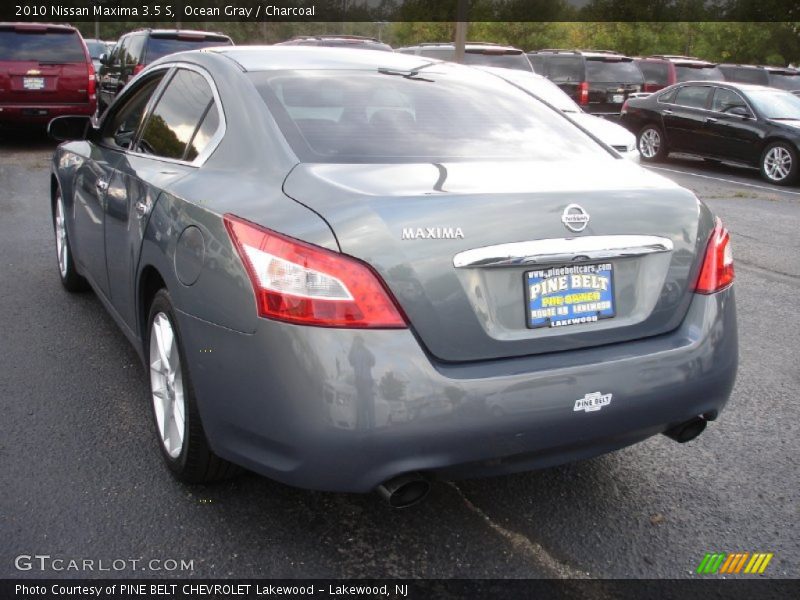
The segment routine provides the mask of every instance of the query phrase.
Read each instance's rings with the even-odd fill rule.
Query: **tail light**
[[[643,87],[643,91],[646,92],[653,92],[657,91],[662,87],[657,84],[653,83],[645,83]]]
[[[144,65],[140,63],[134,66],[133,73],[134,76],[141,72],[144,68]]]
[[[579,99],[579,105],[589,105],[589,86],[587,81],[581,81],[578,87]]]
[[[716,219],[715,226],[710,237],[706,250],[699,278],[695,287],[695,292],[702,294],[711,294],[722,290],[732,284],[734,279],[734,271],[733,258],[729,232],[722,224],[720,220]]]
[[[629,101],[630,100],[626,99],[623,104],[621,108],[621,115],[623,115],[627,113]]]
[[[379,277],[369,266],[357,259],[287,237],[229,214],[224,216],[225,225],[250,278],[256,297],[259,316],[302,325],[348,328],[407,328],[407,323],[399,308]]]
[[[91,100],[95,97],[97,84],[96,73],[93,65],[90,61],[88,64],[88,83],[87,92]]]

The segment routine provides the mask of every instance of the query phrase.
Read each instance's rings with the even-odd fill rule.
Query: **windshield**
[[[107,46],[104,42],[96,41],[91,41],[85,40],[91,59],[98,59],[104,53],[108,52]]]
[[[4,30],[0,29],[0,61],[31,61],[61,63],[86,62],[84,51],[77,32],[71,31],[24,31]]]
[[[231,45],[230,41],[222,38],[216,39],[178,39],[170,38],[150,37],[146,55],[146,60],[148,64],[166,55],[179,52],[191,50],[195,50],[207,47],[226,45]]]
[[[568,160],[589,156],[612,158],[607,152],[560,114],[499,78],[453,65],[439,63],[412,73],[353,71],[301,71],[255,72],[249,75],[293,149],[303,162],[356,163],[413,162],[442,162],[456,160]]]
[[[800,74],[780,73],[770,73],[769,78],[770,86],[789,91],[800,90]]]
[[[587,59],[586,64],[586,81],[593,82],[634,83],[642,84],[644,80],[641,72],[632,60],[617,60]]]
[[[683,65],[675,65],[677,82],[692,81],[724,81],[725,77],[717,66],[704,66],[694,67]]]
[[[752,90],[748,92],[748,97],[751,102],[762,115],[768,119],[783,119],[800,120],[800,98],[788,92],[777,90],[768,90]]]

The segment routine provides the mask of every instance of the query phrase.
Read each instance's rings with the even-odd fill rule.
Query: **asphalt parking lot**
[[[142,571],[142,565],[93,575],[304,578],[317,577],[422,577],[429,578],[552,577],[689,578],[706,552],[772,552],[775,556],[763,577],[800,577],[800,382],[798,355],[800,335],[800,186],[786,190],[763,183],[755,172],[678,158],[653,169],[693,190],[717,212],[732,232],[736,262],[741,357],[738,381],[728,407],[699,439],[682,446],[661,435],[611,455],[542,471],[490,479],[435,483],[427,501],[403,512],[390,509],[375,496],[305,492],[250,474],[219,485],[188,487],[173,480],[163,465],[151,425],[144,369],[121,332],[91,293],[72,297],[59,285],[48,201],[48,161],[54,145],[43,138],[0,136],[0,455],[0,577],[93,576],[92,572],[17,571],[14,557],[25,554],[45,554],[66,559],[193,561],[192,571]]]

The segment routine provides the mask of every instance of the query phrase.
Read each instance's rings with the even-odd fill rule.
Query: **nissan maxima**
[[[50,134],[63,141],[52,158],[51,201],[60,279],[68,292],[92,289],[136,349],[147,369],[155,438],[172,473],[185,482],[206,482],[229,476],[242,467],[301,488],[357,492],[378,489],[393,506],[407,506],[425,495],[430,478],[461,478],[536,469],[610,452],[662,432],[682,443],[696,437],[727,403],[738,364],[731,239],[722,224],[692,193],[628,161],[587,135],[559,111],[489,73],[424,57],[346,49],[280,46],[215,48],[166,56],[140,72],[96,124],[75,116],[55,119]]]
[[[699,156],[712,161],[724,161],[759,169],[764,180],[777,185],[790,185],[797,182],[800,169],[800,98],[786,91],[763,86],[728,82],[695,81],[672,86],[650,96],[628,100],[623,107],[621,123],[637,135],[637,144],[643,161],[657,161],[666,159],[671,151]]]

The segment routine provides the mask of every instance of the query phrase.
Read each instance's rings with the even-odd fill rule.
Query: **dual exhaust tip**
[[[417,504],[427,496],[430,490],[430,481],[420,473],[413,472],[398,476],[387,481],[377,487],[376,491],[391,508],[406,508]],[[706,429],[707,421],[714,418],[710,415],[701,415],[673,427],[663,432],[664,435],[680,443],[686,443],[698,437]]]

